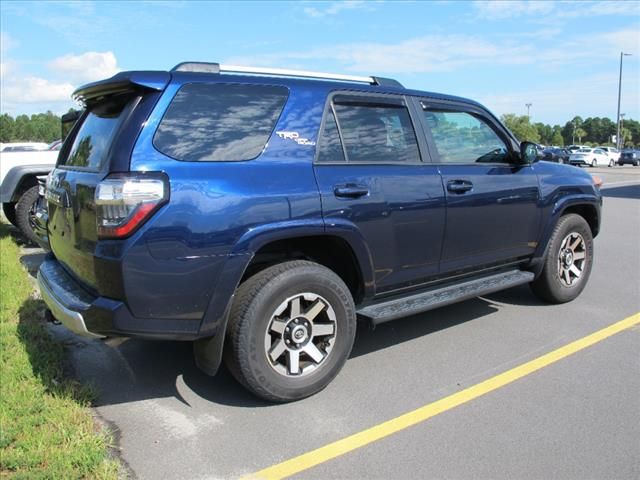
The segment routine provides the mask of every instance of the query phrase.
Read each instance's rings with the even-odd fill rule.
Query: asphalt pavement
[[[133,476],[143,479],[192,479],[237,478],[292,458],[458,392],[626,318],[640,311],[640,168],[626,167],[588,169],[605,180],[602,232],[595,240],[595,258],[591,279],[580,298],[568,304],[550,306],[539,301],[524,286],[379,326],[374,330],[360,326],[352,356],[338,377],[323,391],[307,400],[285,405],[268,404],[249,395],[224,369],[214,379],[201,373],[194,364],[189,343],[112,339],[88,342],[57,326],[50,329],[68,344],[73,366],[81,380],[96,385],[100,392],[96,412],[114,430],[120,454]],[[640,478],[640,329],[637,325],[487,394],[399,432],[297,474],[297,478],[339,479],[384,478],[402,479],[433,478],[473,479],[552,478]],[[22,260],[33,270],[42,256],[37,250],[26,250]]]

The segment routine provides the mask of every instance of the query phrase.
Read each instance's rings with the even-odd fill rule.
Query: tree
[[[585,137],[586,137],[587,133],[586,131],[579,127],[575,129],[574,134],[578,141],[578,143],[582,143],[582,138]]]
[[[540,136],[536,127],[529,122],[529,118],[525,115],[520,116],[513,114],[504,114],[501,118],[502,121],[513,134],[521,141],[528,141],[536,143],[540,143]]]
[[[544,124],[539,122],[535,124],[535,126],[538,132],[540,138],[540,142],[543,144],[548,145],[552,144],[553,130],[551,126],[547,124]]]
[[[564,146],[564,141],[563,137],[561,133],[561,130],[559,126],[556,126],[554,129],[551,144],[555,146]]]
[[[0,116],[0,143],[6,143],[12,141],[15,135],[15,122],[13,118],[9,115],[5,113]]]

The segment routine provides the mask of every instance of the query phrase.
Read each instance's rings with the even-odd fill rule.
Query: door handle
[[[473,184],[469,181],[463,180],[452,180],[447,183],[447,191],[454,193],[464,193],[471,190],[473,188]]]
[[[336,197],[345,198],[358,198],[369,194],[369,190],[366,186],[358,185],[341,185],[334,187],[334,193]]]

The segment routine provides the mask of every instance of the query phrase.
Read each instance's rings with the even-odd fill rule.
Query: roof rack
[[[170,71],[183,72],[211,73],[215,74],[224,73],[236,73],[257,75],[278,76],[308,78],[363,83],[373,85],[388,86],[404,88],[397,80],[382,77],[370,76],[359,76],[300,70],[273,68],[254,67],[222,64],[210,62],[181,62]]]

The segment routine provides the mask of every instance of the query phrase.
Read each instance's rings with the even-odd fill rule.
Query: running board
[[[367,306],[357,311],[358,316],[365,318],[371,321],[374,325],[430,310],[457,302],[492,293],[508,288],[531,282],[534,278],[534,273],[518,270],[509,271],[473,279],[445,287],[436,288],[432,290]]]

